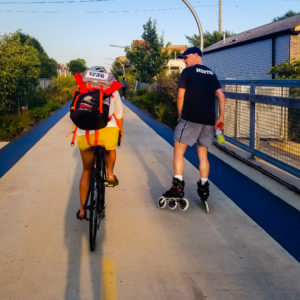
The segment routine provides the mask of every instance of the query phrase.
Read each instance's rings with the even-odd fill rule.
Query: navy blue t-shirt
[[[216,107],[215,94],[216,90],[220,88],[220,84],[216,76],[208,67],[201,65],[193,65],[195,66],[188,67],[183,70],[179,82],[179,88],[184,88],[185,90],[184,102],[182,112],[182,119],[197,123],[209,125],[215,125],[215,119]]]

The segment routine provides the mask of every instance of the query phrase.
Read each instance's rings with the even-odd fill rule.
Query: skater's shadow
[[[162,194],[165,190],[166,188],[162,183],[159,178],[157,174],[157,169],[156,165],[159,164],[163,165],[166,164],[163,160],[163,157],[160,152],[153,150],[153,151],[149,149],[150,150],[152,155],[148,161],[146,158],[147,157],[145,154],[145,148],[137,148],[135,154],[139,162],[141,163],[147,175],[147,186],[149,187],[149,191],[151,195],[151,198],[154,204],[157,204],[157,200]],[[168,174],[172,174],[172,171],[171,167],[169,171],[170,173]]]

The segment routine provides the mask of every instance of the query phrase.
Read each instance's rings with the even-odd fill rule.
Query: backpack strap
[[[86,129],[85,134],[86,138],[88,146],[90,147],[88,148],[91,148],[90,139],[89,132],[91,131],[87,130]]]
[[[112,115],[115,119],[117,126],[119,129],[120,132],[121,130],[119,122],[114,113]]]
[[[104,90],[103,92],[103,88],[102,84],[100,88],[99,103],[99,110],[102,115],[103,112],[103,96]]]
[[[98,146],[98,140],[99,134],[99,130],[97,130],[99,129],[95,130],[94,139],[94,145],[95,147]]]
[[[80,95],[81,94],[77,95],[76,100],[75,98],[74,103],[70,110],[75,110],[76,106],[76,104]]]
[[[82,75],[78,73],[77,72],[74,76],[75,79],[79,87],[81,93],[85,93],[89,91],[88,87],[86,85],[83,81],[82,79]]]
[[[79,86],[77,86],[75,90],[73,92],[72,97],[74,98],[76,92],[79,88]]]
[[[111,94],[122,87],[121,83],[117,82],[118,81],[113,81],[113,82],[110,87],[104,90],[104,92],[106,95],[110,95]]]
[[[76,137],[76,133],[78,128],[76,125],[75,128],[74,128],[72,137],[71,146],[74,146],[75,139]]]

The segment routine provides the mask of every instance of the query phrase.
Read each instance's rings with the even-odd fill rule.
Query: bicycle
[[[94,252],[96,245],[96,240],[97,230],[99,229],[101,221],[105,216],[105,189],[106,173],[106,169],[104,159],[104,148],[100,146],[96,146],[94,149],[94,163],[91,172],[91,179],[89,188],[86,200],[83,208],[88,212],[87,216],[89,221],[89,238],[90,250]]]

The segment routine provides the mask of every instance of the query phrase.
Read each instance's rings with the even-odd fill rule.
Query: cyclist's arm
[[[121,138],[123,138],[123,107],[121,99],[119,93],[117,93],[117,95],[115,97],[116,102],[115,103],[115,108],[114,113],[118,121],[119,127],[121,134]]]

